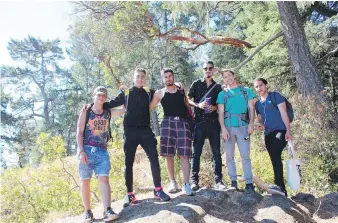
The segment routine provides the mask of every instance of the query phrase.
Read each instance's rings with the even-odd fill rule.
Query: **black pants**
[[[271,160],[273,166],[274,174],[275,184],[280,187],[283,192],[286,192],[284,181],[283,172],[283,165],[282,161],[281,156],[283,150],[287,144],[287,141],[285,141],[285,135],[286,131],[284,130],[278,130],[272,132],[265,136],[265,144]],[[278,139],[276,136],[279,131],[281,135]]]
[[[124,138],[125,138],[124,142],[125,164],[125,179],[127,190],[127,192],[133,192],[133,165],[134,163],[136,150],[139,144],[143,148],[147,155],[150,162],[153,180],[155,187],[160,187],[161,185],[160,168],[157,149],[157,142],[155,136],[150,127],[145,127],[135,128],[129,127],[124,129]]]
[[[195,126],[193,146],[193,151],[191,161],[191,176],[192,182],[199,183],[200,159],[205,140],[207,138],[209,139],[210,145],[213,155],[213,163],[215,178],[215,182],[217,183],[222,181],[222,162],[220,150],[220,125],[218,121],[213,121],[211,122],[206,122],[196,123]]]

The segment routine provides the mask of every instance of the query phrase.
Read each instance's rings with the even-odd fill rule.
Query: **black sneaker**
[[[251,192],[255,192],[255,191],[254,187],[252,183],[248,183],[250,184],[246,184],[245,191],[251,193]]]
[[[137,200],[134,194],[127,194],[125,198],[124,197],[124,201],[123,208],[127,207],[131,204],[136,202]]]
[[[88,210],[85,214],[85,218],[84,222],[86,223],[90,223],[94,221],[94,219],[93,214],[91,210]]]
[[[237,181],[233,181],[232,180],[231,185],[229,189],[232,190],[236,190],[237,191],[238,190],[238,186]]]
[[[194,191],[196,191],[200,188],[198,183],[194,182],[191,184],[191,189]]]
[[[158,191],[154,190],[154,198],[158,198],[162,201],[169,201],[170,199],[170,197],[162,190],[164,189],[162,189]]]
[[[119,217],[119,215],[114,212],[111,208],[107,208],[107,211],[104,212],[103,215],[104,216],[103,221],[106,222],[112,221],[118,219]]]
[[[285,192],[281,190],[281,188],[279,186],[275,185],[270,185],[267,191],[269,195],[270,194],[278,194],[284,196],[285,196]]]

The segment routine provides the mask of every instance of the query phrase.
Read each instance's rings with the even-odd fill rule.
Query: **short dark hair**
[[[214,65],[213,61],[206,61],[202,64],[204,65],[207,64],[211,64],[214,69]]]
[[[266,79],[262,78],[256,78],[254,82],[259,81],[263,82],[265,86],[266,85],[268,84],[268,83]]]
[[[233,75],[235,75],[235,72],[231,69],[225,69],[221,71],[221,74],[223,78],[223,73],[228,72],[229,72]]]
[[[136,68],[138,69],[135,69],[134,73],[143,72],[145,74],[147,74],[145,69],[141,68]]]
[[[174,73],[172,69],[170,68],[164,68],[161,70],[161,74],[163,77],[164,74],[168,72],[172,73],[173,76],[174,74]]]

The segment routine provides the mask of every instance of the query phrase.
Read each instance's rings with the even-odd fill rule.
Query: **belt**
[[[187,119],[186,118],[182,118],[178,116],[173,117],[175,116],[165,116],[164,119],[168,119],[178,121],[186,121]]]

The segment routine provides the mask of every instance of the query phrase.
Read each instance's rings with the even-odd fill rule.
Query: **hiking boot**
[[[161,189],[157,191],[155,189],[154,192],[154,196],[155,198],[159,198],[161,201],[169,201],[170,199],[170,197],[162,190],[164,189]]]
[[[168,188],[168,193],[174,193],[178,191],[178,186],[176,182],[177,181],[171,181]]]
[[[237,191],[238,190],[238,186],[237,181],[233,181],[232,180],[231,185],[229,189],[232,190],[236,190]]]
[[[278,194],[284,196],[285,196],[285,194],[281,189],[279,186],[275,185],[271,185],[267,191],[269,194]]]
[[[193,196],[194,195],[190,185],[189,183],[184,183],[186,184],[183,184],[182,188],[182,192],[187,195],[189,196]]]
[[[127,194],[125,198],[124,197],[124,202],[123,206],[124,208],[129,206],[131,204],[137,201],[137,200],[134,194]]]
[[[252,183],[248,183],[250,184],[246,184],[245,191],[250,193],[255,192],[255,191],[254,187]]]
[[[88,210],[85,214],[85,218],[84,223],[90,223],[94,221],[94,219],[93,214],[91,210]]]
[[[194,182],[191,184],[191,187],[193,191],[197,191],[200,187],[199,187],[198,183]]]
[[[220,190],[225,190],[226,188],[226,187],[223,183],[222,181],[218,182],[214,185],[214,187],[215,189]]]
[[[104,217],[103,220],[105,222],[107,222],[118,219],[119,217],[119,215],[114,212],[111,208],[107,208],[107,212],[106,210],[103,214]]]

